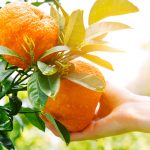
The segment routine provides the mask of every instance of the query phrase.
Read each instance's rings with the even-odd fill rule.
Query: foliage
[[[102,19],[111,16],[129,13],[134,12],[139,10],[133,4],[126,0],[121,0],[122,4],[118,1],[114,0],[103,0],[104,3],[102,5],[102,0],[97,0],[91,9],[89,16],[89,26],[86,28],[84,24],[83,11],[79,10],[75,10],[70,14],[67,13],[57,0],[46,0],[42,2],[35,2],[31,4],[38,6],[45,3],[53,2],[51,11],[51,15],[55,18],[59,25],[59,42],[57,46],[52,48],[48,50],[40,57],[38,61],[31,65],[28,69],[24,70],[15,66],[13,66],[4,60],[2,56],[0,56],[0,98],[3,102],[3,104],[0,108],[0,142],[8,149],[14,150],[14,146],[12,142],[9,137],[10,131],[13,132],[13,130],[17,131],[13,138],[16,139],[21,135],[21,131],[29,122],[40,130],[45,131],[45,125],[40,117],[42,110],[45,105],[47,101],[47,97],[50,96],[54,101],[60,86],[60,80],[63,78],[67,78],[67,79],[86,87],[90,89],[99,92],[104,90],[105,84],[101,80],[94,76],[87,74],[82,75],[71,73],[73,67],[70,61],[76,58],[82,57],[96,64],[111,70],[113,70],[111,63],[98,57],[93,54],[89,54],[90,52],[99,51],[105,51],[118,52],[119,50],[110,47],[104,43],[103,39],[107,34],[109,32],[117,30],[129,28],[130,27],[122,23],[112,22],[98,22]],[[50,115],[42,113],[51,122],[62,138],[67,144],[70,142],[70,135],[66,128],[62,124],[56,120]],[[24,107],[23,100],[19,98],[18,93],[18,92],[22,91],[27,91],[29,100],[33,106],[28,107]],[[22,58],[12,50],[4,46],[0,46],[0,55],[8,55],[19,58],[25,60]],[[46,64],[42,62],[42,59],[51,54],[56,54],[56,56]],[[104,9],[109,10],[107,11],[101,13],[97,6],[97,5],[102,7],[102,11]],[[28,37],[29,42],[33,43],[32,38]],[[7,96],[8,101],[3,100]]]

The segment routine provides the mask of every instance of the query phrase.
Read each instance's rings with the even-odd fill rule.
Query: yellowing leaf
[[[55,4],[59,9],[60,7],[60,9],[64,16],[66,20],[68,19],[69,15],[67,13],[57,0],[53,0]]]
[[[89,15],[89,24],[92,24],[98,21],[107,17],[112,16],[120,15],[130,13],[139,11],[138,10],[138,8],[130,2],[127,0],[96,0],[96,1],[92,7]]]
[[[92,39],[95,41],[101,41],[104,37],[105,39],[105,35],[106,37],[108,33],[104,33],[104,34],[98,36]]]
[[[82,53],[85,53],[83,54],[96,51],[113,52],[123,52],[123,51],[113,48],[103,44],[86,44],[88,45],[84,45],[81,49]]]
[[[116,22],[97,22],[97,23],[90,25],[86,30],[86,38],[88,39],[92,39],[100,36],[105,34],[106,33],[113,31],[124,29],[126,29],[131,28],[127,25],[122,23]]]
[[[65,78],[71,81],[81,85],[82,86],[86,87],[87,88],[98,92],[102,92],[105,87],[105,83],[102,79],[101,81],[100,78],[93,74],[79,73],[74,72],[69,74],[65,77]]]
[[[79,10],[77,10],[73,12],[69,18],[69,21],[65,30],[64,40],[64,44],[69,46],[73,48],[79,47],[80,45],[83,41],[85,37],[85,29],[83,19],[83,11]]]
[[[100,58],[97,56],[89,54],[86,54],[82,56],[84,58],[91,61],[92,62],[98,65],[108,69],[113,70],[112,64],[109,62]]]
[[[70,49],[66,46],[63,46],[59,45],[61,46],[56,46],[51,48],[43,53],[42,56],[41,55],[39,59],[41,59],[45,57],[54,53],[63,52],[63,51],[67,51]]]
[[[37,65],[39,69],[42,73],[44,75],[50,76],[51,75],[55,74],[57,71],[56,67],[48,65],[40,61],[37,61]]]
[[[59,21],[59,14],[57,10],[51,5],[50,14],[55,20],[58,24]]]
[[[56,21],[59,26],[59,39],[58,44],[61,45],[63,44],[64,38],[64,36],[63,38],[64,32],[65,20],[64,16],[61,15],[58,11],[59,10],[56,10],[52,5],[51,8],[50,14]]]

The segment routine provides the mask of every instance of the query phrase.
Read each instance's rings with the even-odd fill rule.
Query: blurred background
[[[96,53],[101,57],[111,62],[114,68],[114,72],[101,68],[100,68],[108,81],[112,82],[119,85],[127,88],[133,92],[141,95],[145,95],[150,96],[150,70],[149,66],[150,62],[150,24],[149,20],[150,8],[150,0],[130,0],[139,8],[139,12],[131,14],[114,17],[110,17],[104,20],[111,21],[116,21],[121,22],[127,24],[133,28],[120,31],[116,31],[109,34],[105,39],[111,46],[126,51],[123,53]],[[69,146],[66,146],[65,143],[55,136],[47,129],[45,133],[40,131],[27,122],[27,126],[22,130],[17,128],[17,124],[13,133],[11,133],[11,137],[16,145],[17,150],[150,150],[150,134],[136,132],[105,138],[100,139],[93,141],[72,142]],[[79,8],[84,10],[85,24],[87,24],[88,14],[92,5],[96,0],[86,0],[82,1],[76,0],[60,0],[60,2],[65,9],[70,13],[74,10]],[[44,3],[38,7],[48,15],[51,9],[47,3]],[[0,6],[3,7],[7,1],[5,0],[0,0]],[[20,93],[20,97],[26,99],[27,97],[26,93]],[[28,2],[36,2],[36,0],[28,0]],[[45,0],[39,0],[39,2],[43,2]],[[11,2],[18,0],[9,0]]]

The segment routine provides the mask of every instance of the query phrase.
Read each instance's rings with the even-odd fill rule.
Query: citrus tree
[[[45,125],[56,134],[60,136],[68,145],[70,141],[70,132],[80,131],[87,127],[95,115],[98,116],[95,112],[96,107],[100,100],[102,94],[105,89],[105,79],[99,70],[89,62],[113,70],[111,63],[93,54],[94,51],[112,52],[122,52],[119,50],[108,46],[103,39],[109,32],[124,29],[130,28],[128,25],[117,22],[102,21],[105,17],[120,15],[138,11],[137,7],[127,0],[122,0],[118,1],[114,0],[96,0],[89,13],[88,26],[84,25],[83,11],[78,9],[69,14],[63,8],[57,0],[46,0],[42,2],[34,2],[30,4],[26,2],[11,3],[0,9],[0,28],[2,32],[0,32],[0,98],[3,102],[0,107],[0,142],[8,149],[15,149],[8,133],[13,131],[15,122],[18,122],[20,129],[24,126],[17,120],[18,116],[22,121],[22,116],[24,116],[29,120],[32,125],[36,126],[40,130],[45,131]],[[19,91],[27,91],[29,100],[32,105],[29,107],[25,107],[18,95]],[[37,7],[45,2],[51,5],[51,11],[49,16],[40,11]],[[78,58],[85,58],[83,60],[79,60]]]

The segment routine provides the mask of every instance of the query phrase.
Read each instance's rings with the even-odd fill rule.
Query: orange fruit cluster
[[[8,4],[0,10],[0,30],[1,28],[0,37],[0,44],[1,46],[5,46],[11,49],[27,61],[25,62],[17,57],[9,56],[4,56],[5,58],[9,63],[22,68],[25,69],[27,68],[32,64],[29,49],[24,41],[24,37],[28,36],[29,37],[33,40],[35,46],[33,50],[34,60],[35,63],[38,59],[44,52],[52,47],[57,44],[58,36],[58,26],[54,19],[50,16],[46,15],[42,12],[36,7],[24,2],[20,2],[18,3],[12,3]],[[50,59],[50,57],[43,60],[46,61]],[[25,49],[24,47],[26,47],[26,51]]]
[[[34,46],[33,53],[32,52],[35,63],[44,52],[57,44],[58,36],[58,27],[55,21],[52,17],[46,15],[35,7],[29,4],[24,2],[18,3],[12,3],[7,5],[0,10],[0,30],[1,28],[0,37],[0,45],[5,46],[11,49],[15,52],[20,56],[26,60],[26,62],[16,57],[12,56],[4,56],[9,63],[19,67],[25,69],[32,65],[32,61],[30,53],[31,48],[28,48],[25,42],[24,37],[28,36],[32,39],[34,43],[32,46]],[[49,97],[43,112],[48,113],[52,115],[55,119],[62,123],[70,132],[75,132],[80,131],[87,127],[90,122],[91,122],[95,115],[96,108],[100,100],[102,93],[94,91],[66,79],[61,80],[60,90],[59,90],[55,101],[50,98]],[[101,80],[105,81],[103,76],[99,70],[95,67],[88,63],[81,61],[71,61],[74,65],[75,69],[74,71],[78,73],[84,73],[93,74],[97,76]],[[50,123],[43,115],[42,117],[48,128]],[[54,57],[53,55],[49,55],[51,56],[41,61],[45,62],[50,61],[50,59]]]
[[[95,115],[96,108],[99,101],[100,101],[101,95],[103,93],[93,91],[78,84],[72,82],[72,81],[66,79],[62,79],[64,80],[61,80],[61,85],[55,101],[50,98],[49,98],[45,107],[43,111],[50,114],[57,120],[63,124],[70,132],[75,132],[80,131],[87,127],[92,120]],[[75,72],[80,73],[87,73],[96,75],[102,80],[105,82],[104,78],[100,71],[97,68],[90,64],[82,61],[74,61],[73,63],[75,66]],[[47,128],[51,126],[49,121],[43,116],[42,118],[44,119],[47,126]]]

